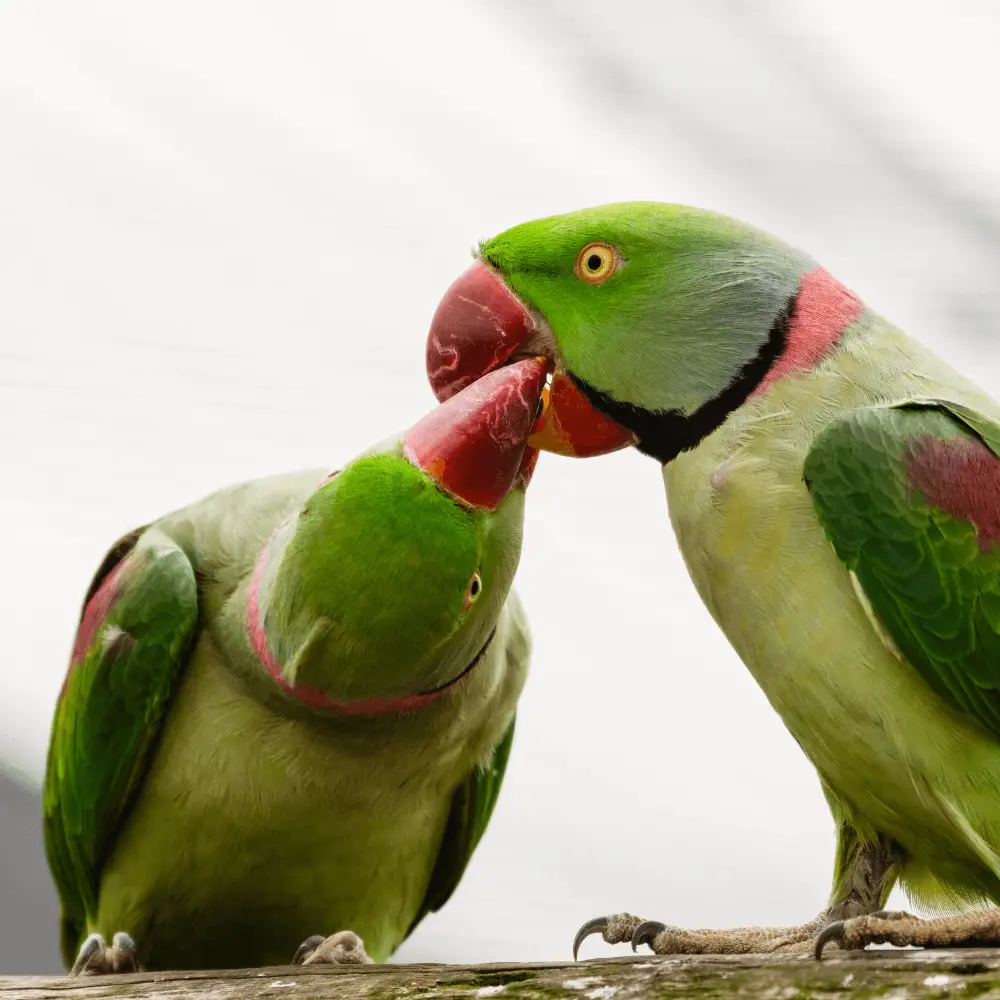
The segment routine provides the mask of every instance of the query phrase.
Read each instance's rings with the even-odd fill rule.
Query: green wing
[[[511,749],[516,720],[515,716],[485,765],[478,766],[455,792],[441,846],[424,900],[406,935],[408,937],[427,914],[439,910],[448,900],[456,889],[489,822],[497,800]]]
[[[70,966],[90,918],[96,917],[100,874],[142,781],[169,698],[181,670],[197,624],[198,602],[194,570],[184,553],[157,528],[124,536],[110,551],[87,593],[69,667],[52,723],[43,800],[45,849],[62,904],[62,944],[64,961]]]
[[[965,407],[938,399],[857,411],[835,421],[818,436],[807,457],[803,472],[818,518],[837,555],[853,573],[877,620],[901,654],[950,705],[971,715],[996,736],[1000,734],[1000,426]]]

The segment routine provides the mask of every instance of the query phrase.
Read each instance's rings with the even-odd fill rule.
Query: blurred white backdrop
[[[878,309],[999,391],[1000,148],[994,122],[1000,13],[990,0],[900,4],[894,0],[843,0],[835,6],[786,0],[342,2],[43,0],[0,8],[0,504],[8,532],[0,581],[6,654],[0,672],[0,761],[29,786],[40,786],[49,725],[84,589],[108,545],[123,532],[231,481],[307,466],[330,466],[411,422],[434,404],[422,368],[424,334],[439,296],[467,263],[474,241],[529,218],[622,199],[677,200],[739,215],[804,247]],[[630,452],[584,463],[544,456],[531,488],[519,585],[533,623],[536,651],[505,786],[490,829],[453,901],[421,926],[395,960],[562,959],[583,919],[619,908],[690,926],[794,921],[812,917],[827,897],[834,831],[812,770],[695,596],[670,532],[658,466]],[[0,892],[0,969],[58,970],[57,934],[20,940],[26,905]],[[41,843],[29,818],[0,850],[5,878],[36,869]],[[52,908],[49,886],[37,878],[38,905]],[[612,951],[591,939],[586,956]]]

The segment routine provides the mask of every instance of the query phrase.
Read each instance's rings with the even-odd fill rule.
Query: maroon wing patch
[[[125,562],[145,528],[139,528],[121,537],[109,550],[93,578],[86,594],[66,676],[75,667],[82,663],[93,643],[102,622],[120,595],[119,578]],[[64,678],[60,699],[65,690],[66,682]]]
[[[931,504],[957,518],[970,522],[976,527],[980,550],[987,552],[1000,542],[1000,459],[981,441],[965,437],[946,440],[926,434],[916,439],[911,446],[906,468],[908,477]]]

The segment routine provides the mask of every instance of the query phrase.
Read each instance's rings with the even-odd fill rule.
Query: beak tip
[[[549,364],[544,357],[526,359],[493,371],[442,403],[406,432],[403,445],[407,456],[449,494],[473,507],[495,510],[514,486],[522,482],[526,487],[536,459],[526,458],[527,441],[544,387]]]

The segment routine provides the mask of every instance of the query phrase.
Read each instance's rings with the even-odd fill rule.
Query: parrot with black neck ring
[[[586,458],[631,445],[661,464],[671,520],[689,573],[706,606],[814,766],[837,825],[832,895],[816,917],[801,925],[689,931],[622,912],[586,922],[576,937],[574,955],[587,934],[600,933],[608,943],[647,943],[658,953],[751,952],[838,946],[1000,944],[1000,688],[1000,406],[978,386],[877,313],[805,253],[758,229],[723,215],[684,206],[648,202],[614,204],[524,223],[480,244],[474,265],[451,286],[436,310],[427,341],[427,374],[440,400],[527,355],[544,354],[555,363],[542,421],[528,443],[543,450]],[[882,909],[898,883],[917,905],[960,913],[926,920]]]

